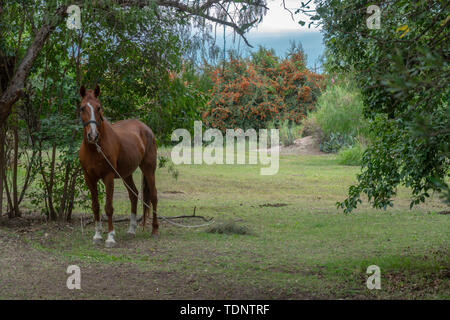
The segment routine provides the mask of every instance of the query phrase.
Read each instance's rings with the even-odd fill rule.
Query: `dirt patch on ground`
[[[18,217],[13,219],[9,219],[6,215],[4,216],[0,216],[0,225],[1,227],[16,228],[21,228],[30,226],[31,222],[30,223],[30,219]]]
[[[319,141],[312,136],[308,136],[295,140],[293,145],[287,146],[282,146],[280,150],[280,154],[285,155],[321,155],[326,154],[320,150]]]
[[[170,191],[163,191],[163,193],[172,194],[185,194],[185,192],[173,190],[174,191],[168,190]]]
[[[285,203],[267,203],[265,204],[259,205],[259,207],[283,207],[289,205]]]
[[[288,146],[280,146],[279,151],[280,155],[323,155],[327,154],[321,151],[320,150],[320,146],[318,140],[312,136],[308,136],[302,138],[296,139],[292,145]],[[258,149],[258,151],[266,151],[269,155],[272,151],[272,148],[267,149]]]

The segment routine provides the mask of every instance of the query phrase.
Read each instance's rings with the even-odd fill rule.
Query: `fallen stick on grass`
[[[169,220],[173,219],[192,218],[197,218],[201,219],[206,222],[208,222],[212,220],[213,218],[208,219],[202,216],[195,215],[196,211],[196,207],[194,207],[194,210],[192,215],[184,215],[168,217],[165,217],[161,220],[167,219]],[[121,218],[113,221],[114,223],[125,222],[130,221],[130,219],[128,218]],[[84,227],[94,222],[94,220],[92,219],[84,224]],[[141,222],[143,217],[142,216],[137,219],[137,222]]]

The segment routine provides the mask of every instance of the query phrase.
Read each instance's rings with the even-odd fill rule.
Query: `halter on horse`
[[[138,197],[136,195],[138,191],[134,183],[132,174],[138,167],[142,170],[143,201],[147,203],[151,202],[153,210],[152,235],[158,236],[157,201],[157,192],[155,184],[156,156],[156,141],[152,130],[143,123],[135,119],[124,120],[111,124],[104,118],[100,102],[97,97],[101,94],[98,84],[94,90],[87,90],[82,85],[80,89],[80,94],[82,98],[80,115],[84,130],[83,139],[79,153],[79,158],[83,169],[84,177],[91,194],[95,225],[95,234],[93,238],[94,243],[100,243],[102,239],[102,228],[100,219],[97,183],[101,178],[104,183],[106,190],[106,198],[105,211],[108,218],[108,235],[105,245],[112,248],[116,243],[114,238],[115,234],[112,221],[113,209],[114,178],[119,178],[110,165],[118,172],[125,182],[132,190],[127,189],[131,203],[131,213],[128,233],[134,235],[136,231],[137,224],[136,213]],[[145,227],[148,208],[143,206],[143,223]],[[110,164],[105,159],[102,154],[98,154],[96,144],[100,147]]]

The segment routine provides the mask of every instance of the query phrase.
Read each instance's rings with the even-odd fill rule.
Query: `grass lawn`
[[[393,208],[386,211],[373,210],[365,203],[350,216],[336,209],[335,202],[344,199],[348,186],[355,182],[359,167],[339,166],[334,156],[281,156],[279,173],[273,176],[261,176],[257,165],[178,165],[179,179],[175,181],[165,168],[157,170],[157,185],[159,196],[159,214],[167,216],[191,214],[195,205],[197,214],[215,218],[217,224],[232,220],[251,229],[251,235],[233,235],[207,233],[205,228],[196,229],[178,228],[160,220],[160,239],[150,238],[150,227],[144,233],[140,227],[135,238],[126,237],[127,223],[116,223],[118,247],[111,249],[92,245],[93,225],[81,230],[78,222],[71,225],[49,224],[34,226],[25,232],[0,227],[0,236],[15,237],[24,242],[20,246],[14,241],[17,250],[29,246],[28,253],[42,258],[31,257],[24,260],[36,261],[31,267],[48,275],[49,280],[34,280],[34,287],[30,289],[26,284],[19,285],[0,262],[0,279],[10,284],[0,297],[139,298],[203,298],[207,299],[260,298],[266,299],[355,298],[446,299],[450,298],[449,216],[436,213],[448,208],[436,198],[409,211],[409,191],[400,188]],[[82,273],[82,290],[68,293],[65,283],[65,266],[78,263]],[[116,179],[115,200],[115,216],[128,214],[130,207],[127,192],[120,181]],[[366,286],[366,270],[369,265],[378,265],[381,270],[381,290],[368,290]],[[135,172],[135,180],[140,187],[140,172]],[[191,219],[182,223],[195,224],[199,221]],[[8,254],[0,250],[0,258]],[[139,215],[143,212],[139,204]]]

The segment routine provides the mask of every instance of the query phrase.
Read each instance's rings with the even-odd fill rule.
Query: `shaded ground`
[[[35,225],[25,229],[21,227],[15,230],[0,230],[0,273],[1,299],[149,299],[274,299],[281,298],[308,299],[313,297],[306,294],[287,295],[282,292],[274,292],[269,288],[251,287],[241,287],[228,280],[222,275],[212,275],[208,274],[196,275],[188,275],[171,271],[151,271],[139,269],[134,263],[118,262],[105,264],[74,259],[66,259],[32,247],[22,240],[20,234],[45,230],[45,239],[50,232],[54,233],[66,228],[70,229],[70,225],[63,226],[53,223],[46,225]],[[78,265],[81,270],[81,290],[69,290],[66,285],[67,277],[66,270],[69,265]]]

